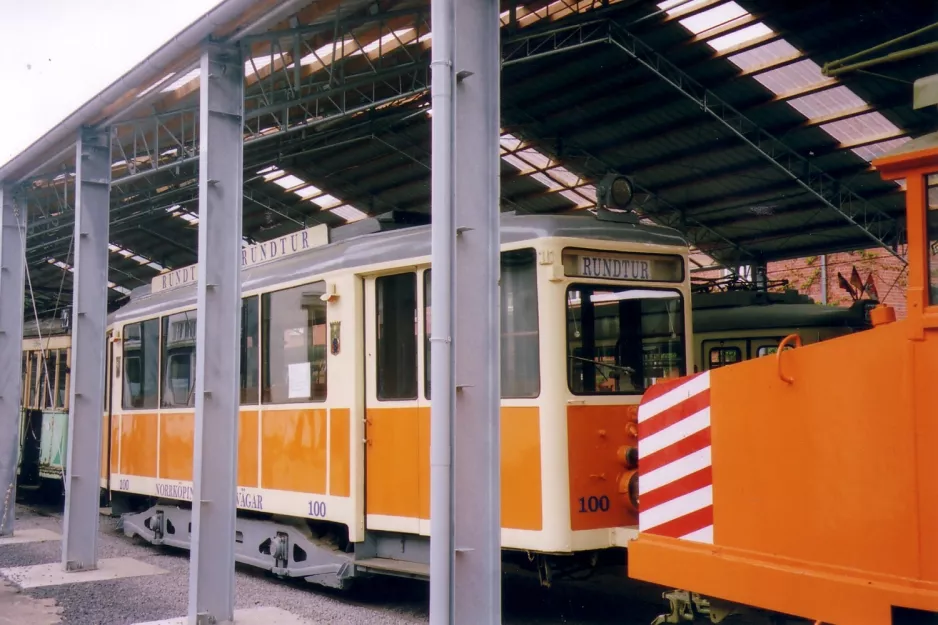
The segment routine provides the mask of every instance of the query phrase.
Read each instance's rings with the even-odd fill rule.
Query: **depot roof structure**
[[[885,254],[902,254],[904,196],[901,184],[882,181],[869,161],[936,127],[936,110],[912,108],[912,82],[938,68],[935,46],[892,62],[864,66],[861,61],[935,40],[935,29],[869,55],[849,58],[938,21],[938,12],[915,0],[839,3],[816,0],[779,3],[766,0],[502,0],[502,209],[522,213],[564,213],[590,210],[596,203],[596,181],[611,171],[632,177],[637,192],[633,207],[649,220],[679,228],[694,245],[696,264],[735,266],[827,252],[874,248]],[[432,41],[429,0],[225,0],[0,169],[0,181],[13,186],[28,206],[28,286],[40,315],[53,314],[70,303],[72,286],[75,143],[80,126],[109,126],[112,131],[110,296],[114,305],[157,274],[197,262],[200,46],[208,39],[242,44],[245,58],[244,239],[246,246],[320,223],[338,225],[389,213],[404,221],[427,223],[430,211],[430,52]],[[840,60],[843,73],[824,73],[824,64]]]

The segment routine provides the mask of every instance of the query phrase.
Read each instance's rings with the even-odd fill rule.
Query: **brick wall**
[[[877,299],[894,307],[898,318],[905,318],[906,310],[905,290],[908,276],[901,262],[883,249],[869,249],[846,253],[827,254],[827,304],[849,306],[853,301],[851,295],[839,286],[838,272],[849,282],[854,265],[865,285],[869,274],[873,276],[873,283],[878,295]],[[793,260],[772,262],[767,265],[768,280],[788,279],[788,287],[811,297],[817,302],[821,302],[825,286],[822,282],[822,261],[820,255]],[[719,272],[694,273],[694,277],[709,278],[719,277]],[[865,293],[862,298],[870,298]]]

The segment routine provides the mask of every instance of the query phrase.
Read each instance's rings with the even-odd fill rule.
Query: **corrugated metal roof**
[[[507,64],[503,70],[502,107],[503,126],[502,209],[538,213],[581,211],[595,200],[595,180],[608,170],[626,173],[658,200],[640,197],[637,204],[652,217],[682,226],[703,251],[723,263],[741,263],[872,246],[870,239],[691,99],[605,37],[586,47]],[[282,31],[279,45],[252,38],[246,88],[246,112],[277,109],[273,114],[255,115],[246,123],[244,226],[246,241],[266,240],[314,223],[338,224],[392,210],[427,214],[430,200],[430,122],[427,66],[430,58],[429,0],[308,0],[295,5],[267,30]],[[868,161],[882,150],[934,128],[935,112],[911,110],[910,82],[936,67],[934,54],[832,79],[820,75],[821,65],[910,31],[937,17],[913,0],[855,4],[848,13],[831,3],[754,0],[613,1],[593,0],[519,1],[511,24],[511,3],[503,2],[503,45],[566,26],[568,36],[581,23],[584,37],[602,27],[628,33],[809,162],[887,214],[901,220],[904,203],[902,189],[873,172]],[[160,75],[127,89],[131,95],[149,89],[161,126],[149,135],[141,127],[117,126],[112,197],[112,244],[148,261],[142,264],[113,249],[111,280],[123,290],[147,281],[160,270],[195,263],[197,239],[197,123],[198,80]],[[29,248],[34,286],[45,289],[45,303],[70,299],[70,274],[53,263],[70,263],[72,178],[58,174],[71,168],[72,153],[50,161],[27,193],[33,209]],[[302,103],[290,104],[295,50],[288,38],[294,24],[305,29],[299,53]],[[274,8],[274,3],[252,4],[252,19]],[[113,112],[126,95],[100,109]]]

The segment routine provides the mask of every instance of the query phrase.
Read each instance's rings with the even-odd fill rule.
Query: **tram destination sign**
[[[241,270],[293,255],[328,243],[328,226],[321,224],[316,226],[268,241],[241,248]],[[198,265],[196,264],[160,274],[151,280],[151,292],[155,293],[166,290],[180,288],[198,282]]]
[[[565,275],[587,278],[624,281],[659,282],[680,282],[684,279],[683,263],[681,257],[673,255],[657,255],[603,252],[588,250],[564,250],[563,255],[563,263]]]

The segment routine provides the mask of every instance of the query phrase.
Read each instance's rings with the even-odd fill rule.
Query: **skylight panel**
[[[564,186],[552,178],[541,172],[537,172],[530,175],[530,177],[538,181],[552,191],[557,191],[563,189]]]
[[[324,194],[320,196],[313,198],[311,201],[315,203],[324,209],[328,209],[342,204],[342,201],[329,194]]]
[[[275,183],[285,189],[289,189],[306,184],[305,181],[292,174],[288,174],[274,180]]]
[[[143,257],[138,255],[132,255],[130,258],[135,261],[142,265],[150,263],[149,259]]]
[[[109,244],[108,247],[111,252],[116,252],[120,250],[121,249],[117,246],[113,244]]]
[[[800,97],[789,101],[790,105],[809,119],[816,119],[867,106],[866,102],[855,94],[847,86],[838,86],[838,87]]]
[[[281,169],[275,169],[264,175],[265,181],[271,181],[282,176],[287,172]]]
[[[707,42],[710,47],[719,52],[729,49],[747,42],[774,33],[769,27],[760,22],[739,30],[713,39]]]
[[[658,8],[667,12],[669,16],[692,9],[705,3],[708,0],[666,0],[657,4]]]
[[[832,80],[823,76],[818,65],[810,59],[805,60],[758,75],[753,78],[777,95],[781,95],[805,89],[826,83]]]
[[[311,184],[303,188],[292,191],[299,196],[304,199],[308,199],[312,197],[321,193],[321,190]]]
[[[341,41],[333,43],[329,43],[319,47],[313,52],[304,56],[300,60],[300,66],[307,66],[316,63],[328,65],[345,55],[345,53],[355,47],[357,47],[353,38],[347,38]],[[335,51],[335,58],[333,58],[333,51]]]
[[[560,182],[567,187],[575,187],[581,181],[580,177],[573,173],[563,167],[558,166],[548,171],[547,174],[552,178]]]
[[[392,43],[397,44],[397,39],[402,39],[404,35],[414,31],[414,28],[410,27],[401,29],[388,34],[362,47],[348,56],[354,56],[371,53]]]
[[[179,89],[199,77],[200,73],[200,69],[197,67],[179,78],[168,86],[161,90],[162,93],[168,93]]]
[[[519,139],[513,135],[505,133],[507,134],[500,136],[500,143],[501,147],[509,151],[514,151],[520,148],[522,143],[520,139]]]
[[[517,169],[518,169],[520,174],[528,174],[537,170],[537,168],[513,154],[507,154],[502,156],[503,159]]]
[[[551,159],[537,151],[531,148],[528,148],[517,153],[518,156],[535,167],[537,169],[546,169],[551,163]]]
[[[137,98],[141,98],[145,96],[158,86],[170,78],[175,75],[175,72],[171,72],[152,84],[136,96]]]
[[[271,165],[269,166],[264,168],[256,172],[256,174],[261,175],[267,174],[278,170],[278,167],[275,165]]]
[[[752,72],[780,61],[799,57],[803,54],[784,39],[778,39],[754,48],[728,56],[727,59],[745,72]]]
[[[587,208],[592,206],[596,203],[584,197],[575,191],[567,189],[559,192],[561,195],[575,204],[578,209]]]
[[[696,35],[713,28],[724,24],[730,21],[749,14],[746,10],[739,6],[736,2],[731,1],[691,16],[678,20],[682,25]],[[688,7],[682,7],[683,10]]]
[[[261,56],[255,57],[245,62],[245,76],[248,77],[255,73],[255,66],[258,71],[271,64],[272,58],[272,54],[267,54]],[[273,55],[273,60],[283,60],[283,53],[277,53]]]
[[[909,137],[901,137],[854,148],[851,150],[860,157],[869,162],[897,148],[912,138]]]
[[[125,258],[129,258],[129,257],[133,256],[133,253],[128,250],[124,249],[120,249],[119,251],[118,249],[118,253]]]
[[[855,143],[865,141],[876,137],[893,135],[898,133],[899,129],[885,118],[881,113],[872,112],[866,114],[829,123],[821,126],[826,132],[842,143]]]
[[[367,217],[366,213],[363,212],[358,209],[346,204],[330,210],[332,211],[329,211],[344,219],[349,223],[361,220]]]

